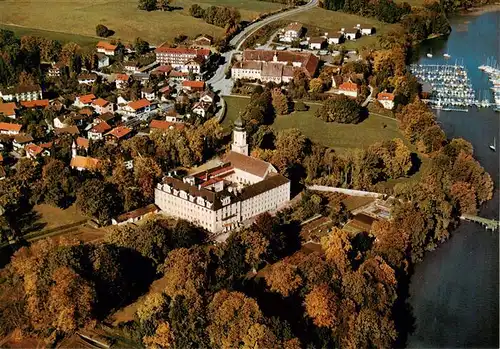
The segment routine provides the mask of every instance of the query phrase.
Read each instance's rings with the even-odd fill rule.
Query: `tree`
[[[334,228],[332,232],[328,235],[323,237],[321,240],[321,244],[326,256],[327,260],[332,262],[341,274],[350,269],[350,262],[347,253],[352,249],[352,245],[346,232],[343,230],[336,228]]]
[[[204,16],[204,12],[205,12],[203,8],[197,4],[193,4],[189,9],[189,11],[190,15],[196,18],[203,18]]]
[[[247,333],[243,338],[243,349],[268,348],[276,348],[280,346],[280,344],[273,332],[266,326],[261,324],[253,324],[249,329]]]
[[[221,290],[215,294],[212,300],[208,306],[208,313],[209,325],[207,329],[211,344],[216,347],[227,349],[239,347],[240,343],[249,332],[250,328],[259,323],[262,318],[262,314],[256,301],[239,292],[229,292],[226,290]]]
[[[279,88],[276,88],[272,90],[272,104],[276,113],[277,114],[281,115],[288,114],[289,110],[288,106],[288,102],[287,98]]]
[[[147,157],[140,157],[135,159],[134,170],[134,175],[137,183],[143,191],[145,197],[149,199],[154,198],[154,189],[156,184],[161,177],[162,173],[161,169],[158,165],[153,158]]]
[[[200,248],[185,249],[187,248],[180,248],[170,252],[162,268],[165,274],[165,279],[166,283],[165,290],[166,294],[172,297],[181,295],[187,298],[197,297],[205,290],[207,279],[207,270],[208,262],[206,254]]]
[[[77,192],[76,199],[76,206],[84,215],[95,218],[102,224],[108,222],[114,215],[120,211],[119,204],[113,186],[107,183],[97,179],[90,179],[85,181]]]
[[[149,49],[149,43],[146,41],[138,37],[135,39],[134,48],[137,54],[141,55],[147,53]]]
[[[316,112],[316,116],[327,122],[350,123],[358,123],[360,120],[360,106],[353,100],[343,95],[338,96],[338,97],[327,100]]]
[[[474,189],[471,184],[466,182],[458,181],[451,186],[450,190],[450,194],[456,206],[461,214],[470,214],[475,215],[477,212],[477,203],[476,194]]]
[[[302,162],[306,154],[307,140],[305,136],[297,129],[286,129],[279,132],[277,135],[275,144],[276,148],[275,152],[272,158],[272,163],[276,165],[282,173],[292,168],[293,166]]]
[[[112,33],[105,25],[99,24],[96,27],[96,35],[100,37],[105,37],[103,38],[110,36]]]
[[[287,297],[296,291],[302,284],[302,279],[297,272],[297,267],[290,263],[285,260],[284,261],[280,261],[271,266],[270,270],[266,273],[265,278],[266,282],[270,287],[271,291],[280,293],[282,296]]]
[[[323,81],[319,78],[314,78],[309,82],[310,92],[315,93],[319,93],[323,92]]]
[[[153,336],[145,336],[143,339],[143,343],[149,348],[168,348],[172,346],[173,342],[173,337],[172,333],[171,328],[168,322],[161,322],[158,326]]]
[[[139,0],[138,7],[139,9],[147,11],[153,11],[157,9],[157,0]]]
[[[338,320],[337,316],[338,310],[338,303],[339,301],[337,297],[326,284],[314,286],[312,290],[305,296],[305,308],[308,316],[312,318],[315,325],[321,327],[327,327],[334,330],[338,324]]]
[[[157,3],[156,8],[162,10],[162,11],[169,10],[170,8],[170,6],[171,0],[157,0]]]

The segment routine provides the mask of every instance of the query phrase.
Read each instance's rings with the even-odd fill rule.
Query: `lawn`
[[[0,0],[0,25],[19,26],[14,29],[21,34],[28,33],[38,34],[65,41],[73,39],[67,35],[76,34],[75,41],[99,40],[95,36],[95,28],[97,24],[104,24],[115,32],[113,38],[122,40],[126,42],[132,42],[136,37],[140,37],[154,44],[158,44],[171,40],[179,34],[184,34],[191,37],[201,34],[208,34],[216,37],[223,35],[224,29],[206,23],[201,19],[196,19],[188,15],[189,6],[196,2],[189,0],[178,0],[173,2],[173,6],[181,7],[182,9],[166,12],[157,11],[151,12],[142,11],[137,8],[138,0],[89,0],[73,1],[51,0],[25,0],[21,2],[16,0]],[[276,10],[284,5],[254,0],[247,1],[235,0],[203,0],[197,4],[205,7],[216,4],[222,6],[233,6],[241,10],[242,19],[248,20],[254,18],[261,13]]]
[[[297,128],[305,135],[314,142],[330,147],[334,148],[341,153],[353,148],[365,148],[374,143],[380,141],[404,137],[399,131],[396,120],[379,115],[370,114],[369,117],[357,125],[351,124],[327,123],[316,117],[314,114],[319,105],[311,105],[307,112],[294,112],[288,115],[278,116],[275,120],[273,126],[277,131],[289,128]],[[230,128],[233,122],[249,102],[249,98],[231,97],[224,97],[227,104],[227,112],[222,124],[225,128]]]
[[[320,8],[315,8],[309,11],[303,12],[286,18],[292,21],[297,21],[303,24],[311,33],[335,33],[339,31],[343,28],[347,31],[353,28],[359,23],[362,27],[374,27],[376,30],[376,35],[370,36],[365,36],[355,41],[348,41],[343,44],[347,49],[356,49],[364,46],[369,47],[373,47],[377,45],[377,36],[388,31],[393,25],[381,22],[372,18],[368,18],[336,11],[331,11]]]

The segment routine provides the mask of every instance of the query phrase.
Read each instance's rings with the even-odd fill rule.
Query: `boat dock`
[[[467,73],[467,69],[462,65],[456,64],[424,64],[426,65],[414,64],[410,65],[410,70],[414,76],[418,79],[420,83],[428,83],[431,87],[432,91],[427,100],[430,105],[435,109],[459,111],[468,111],[468,107],[473,106],[482,107],[488,105],[489,101],[480,101],[476,99],[474,90]]]
[[[477,223],[482,225],[488,230],[496,230],[500,228],[500,222],[499,222],[495,220],[485,218],[466,214],[463,214],[460,218],[460,219],[469,221]]]
[[[493,91],[493,95],[494,103],[492,103],[496,111],[500,111],[500,67],[494,58],[488,58],[486,64],[478,67],[481,71],[487,74],[490,81],[493,85],[492,89]]]

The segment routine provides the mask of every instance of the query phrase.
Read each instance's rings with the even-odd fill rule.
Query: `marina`
[[[494,58],[488,58],[486,64],[478,66],[478,69],[482,71],[488,75],[488,79],[492,84],[491,90],[493,91],[494,106],[496,111],[500,111],[500,68],[498,64]]]
[[[418,79],[420,83],[430,86],[431,90],[425,101],[431,105],[434,109],[440,109],[450,111],[462,111],[467,112],[469,106],[486,107],[490,106],[489,100],[478,100],[467,73],[467,69],[456,61],[455,64],[414,64],[410,65],[410,69],[413,75]]]

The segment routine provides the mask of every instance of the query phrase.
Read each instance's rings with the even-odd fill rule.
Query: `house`
[[[49,106],[49,100],[47,99],[43,99],[45,100],[40,100],[24,101],[20,102],[21,106],[28,109],[41,108],[48,108]]]
[[[87,107],[92,105],[92,101],[97,98],[96,97],[94,94],[87,94],[89,95],[77,96],[75,99],[75,101],[73,105],[79,108]]]
[[[125,126],[120,126],[113,129],[106,134],[105,135],[105,139],[110,142],[116,143],[122,140],[129,138],[132,134],[132,129]]]
[[[18,151],[25,148],[26,145],[30,144],[34,141],[33,137],[29,134],[19,134],[14,136],[13,145],[14,150]]]
[[[100,53],[110,56],[114,56],[116,54],[117,46],[109,43],[107,42],[102,41],[98,42],[96,46],[97,48],[97,52]]]
[[[203,81],[193,81],[187,80],[182,82],[182,89],[185,91],[196,92],[200,92],[204,90],[205,88],[205,82]]]
[[[198,102],[193,105],[192,112],[202,117],[203,118],[205,118],[211,108],[211,104],[200,102]]]
[[[79,171],[95,171],[99,169],[100,165],[100,161],[101,160],[90,157],[80,156],[76,155],[76,151],[75,149],[75,153],[71,160],[70,165],[70,167]]]
[[[157,67],[152,73],[156,73],[157,74],[168,76],[169,74],[172,70],[173,69],[172,66],[168,65],[161,65]]]
[[[211,51],[208,49],[182,48],[181,47],[175,48],[163,45],[155,49],[156,61],[162,65],[170,65],[174,68],[182,68],[185,64],[193,59],[198,56],[202,57],[207,60],[210,55]]]
[[[111,126],[105,121],[101,121],[95,125],[88,131],[87,135],[88,139],[97,140],[103,139],[104,138],[104,134],[110,130],[111,130]]]
[[[28,158],[34,159],[40,156],[49,156],[50,154],[50,150],[42,148],[41,146],[33,144],[29,144],[24,147],[26,154]]]
[[[395,95],[392,93],[384,92],[378,93],[377,98],[377,99],[383,106],[386,109],[392,110],[394,107],[394,99]]]
[[[338,33],[333,36],[329,36],[328,39],[328,44],[331,45],[335,45],[340,44],[344,42],[344,34],[342,33]]]
[[[345,32],[345,28],[342,28],[340,33],[344,35],[345,40],[355,40],[360,37],[360,33],[359,29],[355,28],[351,31],[349,32]]]
[[[56,136],[66,134],[73,135],[71,136],[79,135],[79,131],[77,127],[77,126],[72,125],[74,126],[70,126],[62,128],[58,128],[54,129],[54,132]]]
[[[96,124],[105,121],[103,122],[107,122],[110,125],[114,124],[116,122],[117,116],[117,115],[113,113],[108,112],[102,114],[95,120],[96,122]]]
[[[2,115],[9,118],[14,119],[16,118],[16,114],[15,112],[16,108],[17,108],[15,103],[14,102],[10,102],[8,103],[0,103],[0,115]]]
[[[149,205],[123,214],[119,216],[116,219],[112,218],[112,225],[122,225],[130,223],[134,223],[144,218],[155,214],[159,212],[159,208],[154,204]]]
[[[176,71],[172,71],[171,73],[170,71],[169,78],[170,78],[175,81],[183,81],[188,79],[189,74],[185,72]]]
[[[89,146],[89,139],[87,139],[83,137],[77,137],[76,141],[77,149],[82,149],[86,151],[87,153]]]
[[[354,26],[354,29],[359,31],[360,35],[372,35],[374,33],[374,29],[373,27],[367,28],[362,28],[360,24],[357,24],[355,28]]]
[[[60,115],[53,119],[53,127],[56,128],[64,128],[70,126],[70,124],[69,122],[71,118],[63,115]]]
[[[203,103],[213,104],[214,102],[215,97],[215,93],[207,90],[207,91],[202,92],[202,93],[200,96],[199,101]]]
[[[342,94],[347,96],[356,98],[358,95],[359,90],[359,86],[357,84],[353,83],[350,81],[343,83],[339,85],[338,89],[337,94]]]
[[[0,91],[0,97],[6,102],[17,100],[18,102],[23,101],[37,100],[42,99],[42,88],[38,85],[20,85],[12,89],[7,89]]]
[[[146,99],[150,101],[152,101],[156,98],[156,94],[154,90],[151,88],[143,88],[141,91],[141,98]]]
[[[129,62],[125,62],[123,66],[125,71],[132,74],[140,71],[139,65],[137,62],[133,61],[127,61]]]
[[[79,74],[77,79],[78,79],[79,84],[83,84],[92,85],[97,79],[97,74],[93,73],[83,73]]]
[[[211,46],[214,40],[212,36],[208,35],[200,35],[200,36],[193,40],[193,44],[197,46],[202,46],[207,47]]]
[[[149,73],[141,72],[136,72],[131,76],[133,80],[138,81],[143,85],[147,84],[149,81],[150,76]]]
[[[122,89],[127,87],[130,79],[130,76],[126,74],[117,74],[115,80],[116,88],[118,89]]]
[[[308,39],[309,45],[309,49],[314,50],[321,50],[326,42],[326,39],[323,37],[312,37]]]
[[[168,86],[163,86],[158,92],[161,100],[163,101],[167,101],[169,98],[172,91],[170,87]]]
[[[152,120],[150,123],[149,128],[150,126],[150,132],[156,130],[163,130],[163,131],[175,129],[181,129],[185,128],[183,123],[178,123],[166,121],[158,120]]]
[[[108,113],[112,113],[114,110],[114,104],[106,100],[101,98],[97,98],[92,101],[92,106],[97,114],[102,115],[100,114]]]
[[[19,124],[10,123],[0,122],[0,134],[13,135],[18,135],[21,130],[23,125]]]
[[[284,42],[291,42],[298,39],[302,36],[303,32],[303,25],[297,22],[293,22],[288,25],[288,26],[284,28],[284,33],[280,40]]]
[[[104,54],[100,53],[98,53],[97,56],[97,64],[98,69],[101,69],[109,66],[110,65],[110,61],[108,56]]]
[[[130,102],[117,111],[120,113],[122,113],[128,116],[132,116],[133,117],[138,115],[142,113],[148,112],[152,110],[152,106],[151,102],[146,99],[141,99],[139,100]]]
[[[183,65],[178,68],[181,72],[191,73],[196,74],[200,74],[204,71],[205,58],[201,56],[198,56],[190,60]]]
[[[63,72],[66,67],[62,62],[58,62],[58,63],[53,62],[48,70],[48,73],[47,73],[49,77],[61,77],[61,76]]]

